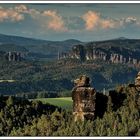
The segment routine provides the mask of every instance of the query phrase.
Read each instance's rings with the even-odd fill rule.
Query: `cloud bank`
[[[0,23],[3,22],[21,22],[26,20],[27,16],[36,23],[38,23],[38,27],[42,28],[42,26],[44,30],[51,30],[55,32],[69,32],[84,31],[84,30],[88,31],[93,32],[96,30],[105,30],[122,28],[123,27],[140,26],[140,21],[137,20],[137,18],[131,16],[124,18],[119,19],[115,19],[108,17],[104,17],[107,15],[104,15],[101,13],[91,10],[88,11],[76,17],[74,14],[73,17],[71,17],[67,18],[61,15],[60,14],[56,9],[49,9],[41,10],[43,11],[33,8],[29,8],[25,5],[24,4],[20,5],[16,5],[15,7],[11,7],[7,8],[0,7]]]
[[[1,7],[0,8],[0,22],[8,21],[15,22],[19,21],[24,20],[24,15],[20,13],[13,9],[5,9]]]

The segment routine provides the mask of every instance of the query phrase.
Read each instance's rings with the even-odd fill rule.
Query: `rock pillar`
[[[90,82],[89,84],[90,80],[89,77],[88,77],[86,75],[80,76],[80,78],[75,80],[74,79],[75,86],[72,91],[73,107],[73,111],[74,119],[75,121],[80,120],[84,121],[84,119],[88,119],[93,120],[95,115],[94,116],[95,110],[95,104],[96,96],[96,92],[94,88],[90,87]]]

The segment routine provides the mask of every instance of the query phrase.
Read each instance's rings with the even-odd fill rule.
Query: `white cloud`
[[[139,25],[140,22],[134,17],[126,17],[128,18],[124,18],[120,19],[120,25],[123,26],[137,25]]]
[[[47,10],[43,12],[42,15],[42,16],[47,17],[48,20],[46,21],[47,25],[47,28],[51,29],[55,31],[67,31],[67,27],[66,29],[64,21],[62,18],[63,17],[59,15],[56,11],[52,10]]]
[[[23,5],[19,5],[15,6],[14,10],[15,8],[15,12],[16,11],[20,13],[28,13],[28,9],[27,6],[22,4]]]
[[[85,13],[82,17],[82,18],[85,22],[85,29],[89,31],[91,31],[97,29],[103,29],[118,28],[124,26],[136,25],[140,25],[140,21],[139,23],[135,17],[130,17],[114,20],[116,19],[103,18],[100,13],[98,13],[94,11],[89,11]]]
[[[100,13],[98,13],[94,11],[89,11],[83,15],[82,18],[85,22],[85,26],[86,30],[90,30],[88,31],[93,30],[99,28],[107,29],[108,28],[114,28],[115,24],[115,22],[113,20],[109,19],[102,18]]]
[[[98,23],[100,19],[100,17],[99,13],[97,13],[93,11],[89,11],[82,16],[82,17],[85,22],[86,26],[85,24],[86,30],[88,30],[95,29],[98,24]]]
[[[20,13],[19,13],[16,11],[12,9],[5,9],[1,7],[0,10],[0,22],[2,22],[6,20],[9,20],[13,22],[18,21],[24,20],[24,15]]]

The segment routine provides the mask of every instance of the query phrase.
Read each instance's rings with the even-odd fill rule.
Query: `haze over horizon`
[[[1,4],[0,9],[0,33],[2,34],[18,36],[40,39],[44,40],[59,41],[71,39],[74,39],[82,41],[97,41],[113,39],[121,37],[136,39],[139,39],[140,31],[140,19],[139,15],[140,11],[140,4],[81,4],[25,4]]]

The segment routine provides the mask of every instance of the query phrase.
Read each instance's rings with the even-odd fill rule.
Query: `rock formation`
[[[96,92],[94,88],[90,87],[90,81],[89,77],[85,76],[87,75],[83,75],[78,79],[74,80],[75,86],[72,91],[73,107],[73,111],[74,119],[75,121],[80,120],[88,119],[93,120],[95,115],[94,116],[95,110],[95,104],[96,96]]]
[[[12,52],[8,52],[6,55],[6,59],[9,61],[21,61],[22,57],[21,53],[19,52],[14,51]]]
[[[104,50],[95,48],[95,47],[89,49],[85,49],[84,46],[80,45],[76,45],[71,49],[73,50],[63,53],[65,52],[61,52],[59,56],[59,60],[62,59],[68,59],[68,58],[72,59],[76,59],[84,61],[87,60],[102,60],[106,62],[110,62],[116,64],[128,64],[132,66],[140,66],[140,59],[136,58],[133,56],[129,56],[125,55],[120,52],[116,53],[118,52],[107,52]]]
[[[140,73],[139,71],[135,80],[135,84],[136,88],[140,91]]]

